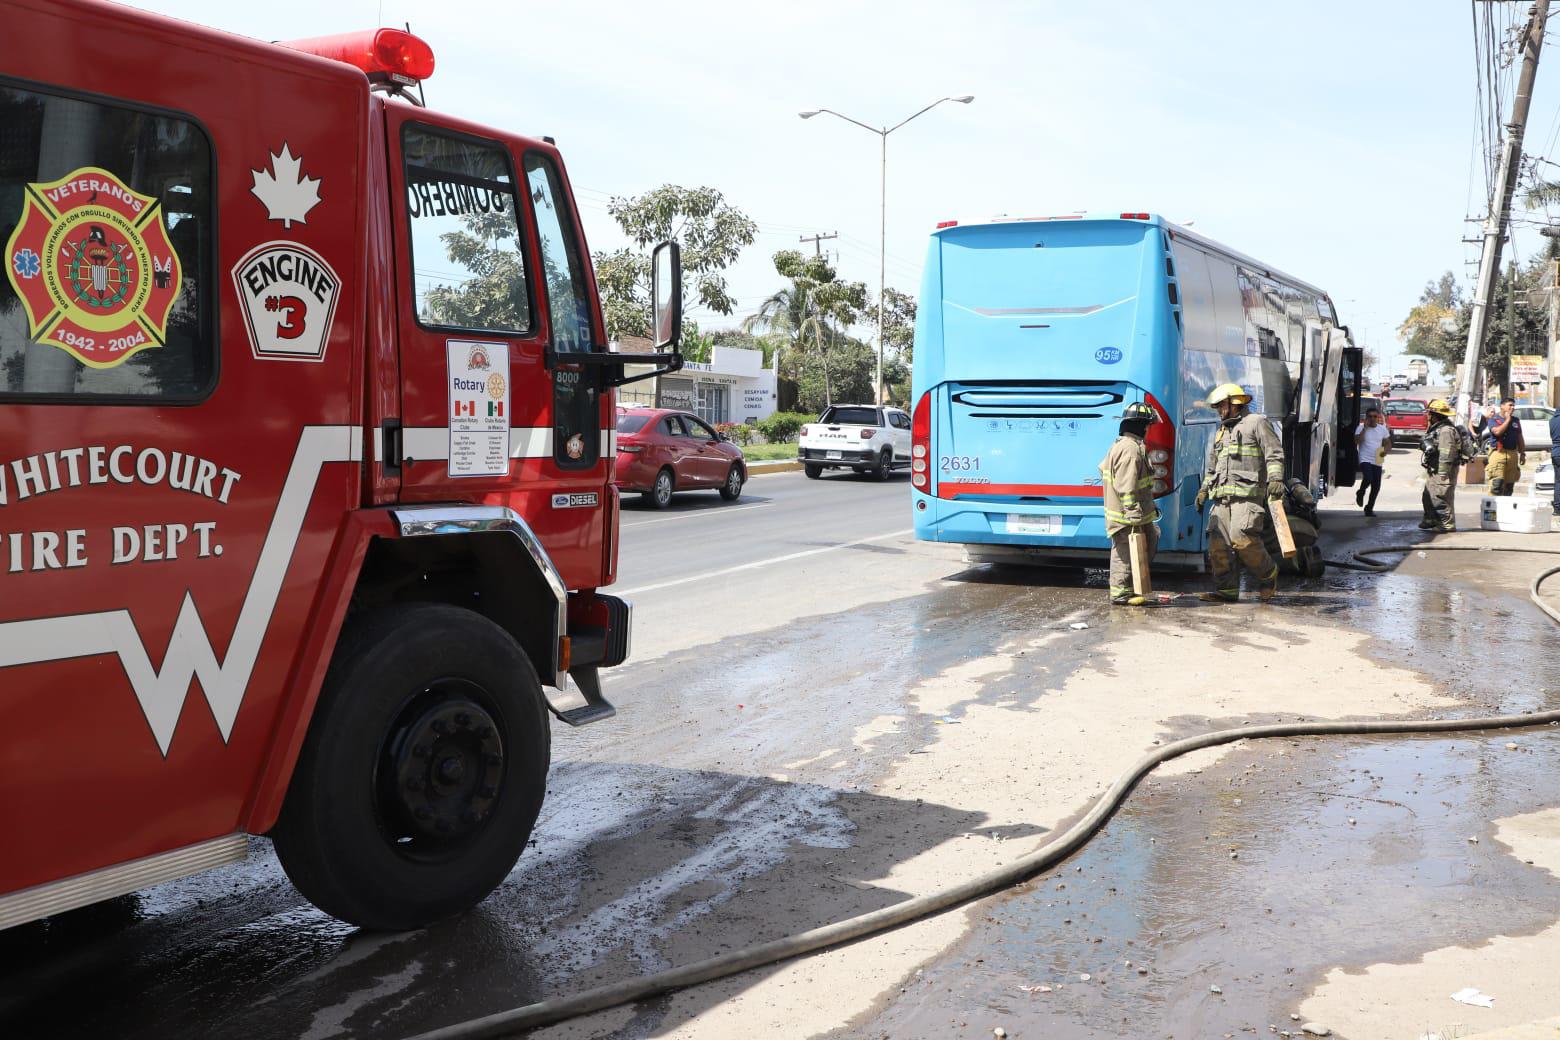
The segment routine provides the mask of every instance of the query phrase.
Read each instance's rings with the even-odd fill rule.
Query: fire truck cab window
[[[532,310],[525,257],[517,220],[515,186],[509,152],[499,144],[437,132],[417,124],[407,124],[402,136],[416,313],[420,324],[521,334],[531,330]]]
[[[0,83],[0,243],[4,243],[4,277],[0,279],[0,397],[40,403],[114,400],[163,404],[195,401],[210,393],[216,377],[213,172],[211,140],[192,121],[97,100],[91,101]]]
[[[553,350],[560,353],[590,351],[592,339],[590,305],[585,286],[577,239],[568,205],[568,195],[562,188],[553,164],[537,153],[528,153],[525,158],[528,191],[536,218],[551,327]]]

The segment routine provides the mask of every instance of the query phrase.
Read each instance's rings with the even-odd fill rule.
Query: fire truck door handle
[[[403,444],[401,423],[399,419],[387,419],[382,422],[381,431],[383,450],[382,462],[383,474],[387,476],[400,476],[403,464]]]

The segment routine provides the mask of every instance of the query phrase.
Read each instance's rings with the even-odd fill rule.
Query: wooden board
[[[1134,594],[1140,596],[1148,596],[1152,594],[1146,532],[1139,528],[1133,530],[1129,536],[1130,557]]]
[[[1269,499],[1269,510],[1282,553],[1285,558],[1291,558],[1295,556],[1297,551],[1287,514],[1281,499]]]

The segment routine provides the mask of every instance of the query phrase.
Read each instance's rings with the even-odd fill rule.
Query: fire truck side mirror
[[[654,251],[652,258],[652,292],[655,347],[657,352],[678,352],[682,312],[682,280],[679,243],[663,241]]]

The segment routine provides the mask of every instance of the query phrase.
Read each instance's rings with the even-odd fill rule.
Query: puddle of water
[[[1456,740],[1261,742],[1235,752],[1204,773],[1145,784],[1093,844],[1057,871],[983,905],[980,922],[955,953],[926,969],[881,1011],[840,1037],[989,1037],[998,1025],[1012,1038],[1213,1037],[1298,1029],[1288,1016],[1330,967],[1408,959],[1446,945],[1475,943],[1495,934],[1531,934],[1554,922],[1560,881],[1504,852],[1492,839],[1490,820],[1560,802],[1560,735],[1545,730]]]

